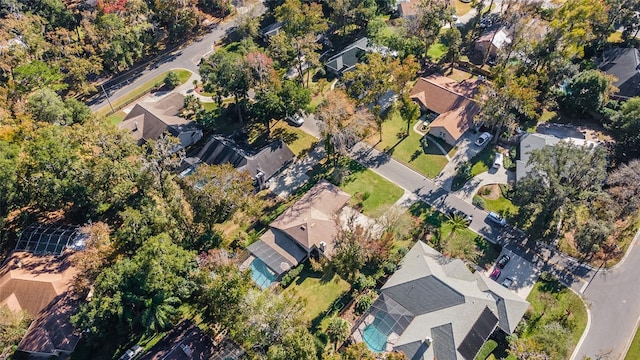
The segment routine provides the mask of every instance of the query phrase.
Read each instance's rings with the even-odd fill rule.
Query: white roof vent
[[[325,251],[327,246],[326,242],[322,241],[320,243],[320,249],[323,253]]]

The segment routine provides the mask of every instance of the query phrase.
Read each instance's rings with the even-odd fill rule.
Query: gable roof
[[[172,93],[156,103],[136,104],[121,123],[116,126],[121,129],[125,129],[130,131],[133,137],[137,140],[139,145],[148,140],[156,140],[166,131],[175,136],[187,131],[198,131],[199,127],[196,123],[178,116],[179,112],[184,107],[184,97],[178,93]]]
[[[410,1],[405,1],[399,2],[398,7],[398,11],[400,16],[402,17],[409,18],[417,16],[420,2],[419,0],[408,0]]]
[[[71,316],[77,312],[79,304],[78,299],[74,299],[68,291],[62,295],[57,296],[55,300],[39,313],[37,319],[33,321],[23,338],[18,346],[18,351],[41,354],[53,354],[57,355],[61,353],[69,354],[74,350],[80,338],[80,334],[71,323]]]
[[[313,187],[299,200],[286,210],[270,224],[271,228],[276,229],[286,234],[293,239],[306,250],[310,251],[313,247],[320,248],[320,243],[324,242],[328,245],[325,254],[331,254],[333,247],[333,241],[338,231],[337,225],[334,216],[348,201],[351,196],[326,180],[322,180]]]
[[[376,302],[394,303],[409,313],[406,317],[412,319],[409,323],[392,331],[382,331],[387,337],[387,350],[392,349],[404,352],[409,359],[472,359],[497,325],[508,333],[512,332],[528,307],[528,303],[509,290],[490,280],[478,272],[472,274],[460,259],[448,259],[427,245],[419,241],[407,254],[403,260],[401,266],[389,279],[381,289],[381,295]],[[390,315],[374,304],[374,312],[368,312],[356,332],[361,332],[371,324],[375,325]],[[362,335],[354,334],[354,339]],[[397,291],[400,287],[406,291]]]
[[[465,80],[461,82],[439,75],[431,75],[431,76],[419,78],[410,93],[411,98],[420,103],[423,107],[436,113],[441,114],[466,106],[471,102],[477,90],[479,84],[479,80]]]
[[[209,165],[215,165],[229,163],[240,171],[245,170],[255,177],[261,171],[264,175],[266,181],[276,174],[288,163],[293,160],[294,154],[283,140],[278,139],[254,153],[247,152],[242,150],[229,140],[219,136],[212,136],[202,149],[195,155],[186,160],[189,163],[196,167],[198,163],[205,163]]]
[[[7,305],[11,311],[25,310],[34,317],[58,296],[66,292],[70,287],[77,272],[71,265],[72,252],[69,251],[60,256],[45,255],[39,256],[24,251],[14,251],[0,271],[0,305]]]
[[[613,85],[619,89],[617,95],[624,98],[628,98],[640,95],[640,51],[635,48],[614,48],[604,52],[604,60],[599,65],[600,70],[617,78]]]
[[[343,49],[343,50],[329,59],[326,64],[326,67],[336,73],[342,73],[351,70],[359,62],[361,58],[369,49],[367,36],[362,38],[357,40]]]

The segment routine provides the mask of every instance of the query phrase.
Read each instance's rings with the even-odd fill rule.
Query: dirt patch
[[[501,192],[500,188],[498,184],[491,184],[483,186],[478,190],[478,194],[482,197],[489,200],[495,200],[499,198],[501,194]]]

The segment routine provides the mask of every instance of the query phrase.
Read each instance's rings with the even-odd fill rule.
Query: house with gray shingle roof
[[[599,69],[607,74],[612,75],[617,79],[612,83],[619,90],[616,96],[624,100],[636,96],[640,96],[640,50],[633,48],[614,48],[606,51],[603,55],[603,60],[599,64]]]
[[[479,272],[471,273],[461,260],[447,258],[420,240],[406,255],[400,267],[389,279],[380,291],[380,296],[356,325],[352,335],[353,340],[365,342],[370,350],[379,353],[399,350],[412,360],[425,359],[452,360],[473,359],[490,335],[498,328],[509,334],[513,332],[529,305],[524,299]]]
[[[325,66],[329,72],[333,73],[335,76],[339,76],[353,69],[366,53],[371,50],[368,38],[364,37],[359,39],[346,47],[340,52],[332,57],[326,62]]]

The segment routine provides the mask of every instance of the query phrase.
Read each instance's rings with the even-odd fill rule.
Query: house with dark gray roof
[[[511,335],[529,306],[524,299],[479,272],[471,273],[461,260],[447,258],[420,240],[406,255],[400,267],[381,288],[379,296],[366,314],[358,321],[352,334],[353,341],[364,341],[370,350],[378,353],[401,351],[411,360],[454,360],[473,359],[490,335],[498,328]]]
[[[632,97],[640,96],[640,50],[633,48],[614,48],[606,51],[603,55],[603,60],[599,64],[599,69],[607,74],[614,76],[617,80],[612,84],[619,89],[616,95],[619,98],[625,100]]]
[[[371,50],[368,38],[364,37],[359,39],[346,47],[340,52],[327,60],[325,66],[327,70],[336,76],[340,76],[344,73],[352,70],[367,52]]]
[[[172,93],[156,103],[139,103],[135,105],[122,122],[117,125],[119,129],[129,130],[131,134],[137,141],[139,146],[149,140],[158,140],[163,134],[167,133],[178,138],[182,147],[184,148],[193,144],[202,138],[203,133],[198,124],[193,121],[187,120],[179,116],[180,111],[184,105],[184,97],[178,93]]]
[[[201,164],[216,165],[228,163],[235,167],[238,171],[247,171],[253,177],[258,180],[263,182],[268,180],[276,174],[285,166],[293,161],[294,157],[293,153],[284,141],[277,139],[268,145],[254,152],[244,150],[228,139],[214,134],[201,149],[184,160],[181,176],[185,176],[192,172]]]

